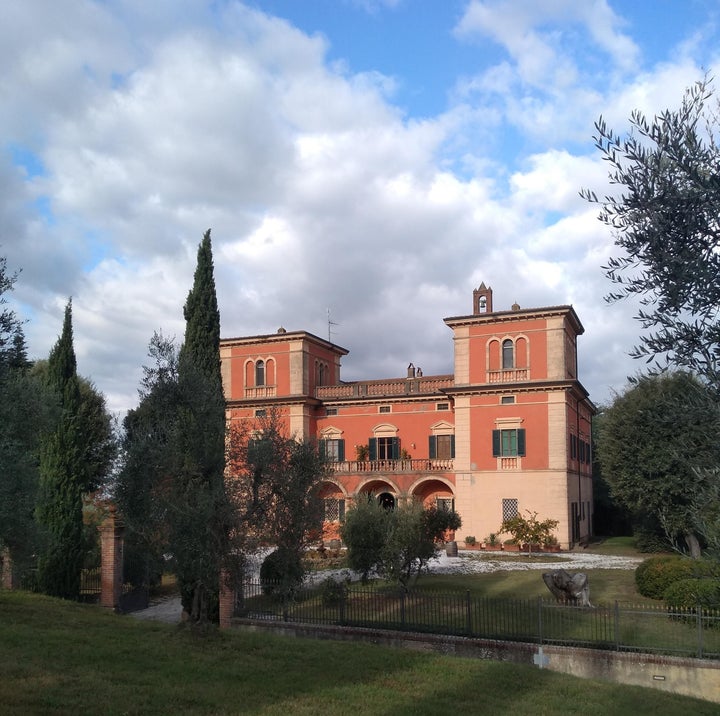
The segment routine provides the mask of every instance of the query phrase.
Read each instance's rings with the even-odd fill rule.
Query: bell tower
[[[493,311],[492,304],[492,288],[486,287],[484,282],[482,282],[479,288],[473,291],[473,315],[477,315],[486,313],[490,313]]]

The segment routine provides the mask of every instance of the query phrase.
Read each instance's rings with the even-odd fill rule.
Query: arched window
[[[503,370],[512,369],[514,366],[514,348],[513,341],[509,339],[505,339],[502,344],[502,366]]]
[[[263,360],[258,360],[255,365],[255,386],[265,386],[265,364]]]

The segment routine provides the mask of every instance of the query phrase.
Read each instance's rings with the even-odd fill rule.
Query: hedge
[[[680,580],[689,579],[697,579],[705,577],[720,577],[720,565],[706,560],[693,560],[686,557],[674,556],[660,556],[649,558],[639,565],[635,572],[635,579],[638,590],[642,595],[653,599],[664,599],[666,591],[670,585]]]

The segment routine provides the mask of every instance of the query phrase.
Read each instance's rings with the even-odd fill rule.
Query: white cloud
[[[328,63],[329,40],[235,2],[217,4],[191,0],[146,3],[135,0],[72,3],[60,11],[56,2],[14,3],[0,30],[0,59],[4,61],[0,129],[7,142],[29,146],[45,168],[41,176],[27,177],[6,158],[0,160],[2,253],[23,272],[14,295],[25,316],[31,354],[45,357],[60,331],[64,304],[72,294],[79,368],[107,393],[113,410],[133,406],[148,341],[157,328],[182,339],[182,306],[191,284],[197,243],[211,226],[223,336],[303,329],[327,336],[327,308],[336,322],[332,338],[352,351],[343,363],[345,379],[401,375],[411,360],[428,374],[452,370],[452,340],[442,317],[470,312],[471,291],[483,281],[493,286],[497,308],[573,303],[588,331],[579,344],[586,382],[600,392],[621,384],[629,371],[626,352],[637,336],[631,306],[606,306],[601,299],[609,287],[599,267],[614,250],[611,237],[577,193],[581,187],[606,189],[606,169],[591,149],[592,120],[602,111],[612,123],[624,123],[631,107],[662,107],[697,76],[691,45],[682,57],[628,78],[627,68],[640,52],[606,3],[471,2],[456,31],[465,38],[484,36],[500,44],[506,55],[472,76],[459,77],[448,112],[419,121],[392,104],[397,80],[374,70],[353,75],[342,62]],[[587,77],[579,48],[582,43],[613,62],[612,80],[604,84]],[[387,2],[397,13],[404,4]]]

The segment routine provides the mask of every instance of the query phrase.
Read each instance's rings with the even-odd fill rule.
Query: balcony
[[[245,399],[259,399],[276,397],[276,386],[256,386],[252,387],[246,387],[244,390],[244,395]]]
[[[374,472],[389,473],[434,472],[453,472],[453,459],[398,459],[396,460],[374,460],[333,462],[329,463],[330,469],[337,473],[347,474],[370,473]]]
[[[417,378],[356,382],[317,387],[315,391],[315,397],[322,400],[329,400],[345,398],[399,396],[418,394],[425,395],[435,393],[444,388],[451,388],[454,384],[453,376],[430,376]]]
[[[515,369],[493,370],[488,371],[487,376],[489,383],[513,383],[529,380],[529,368],[517,368]]]

